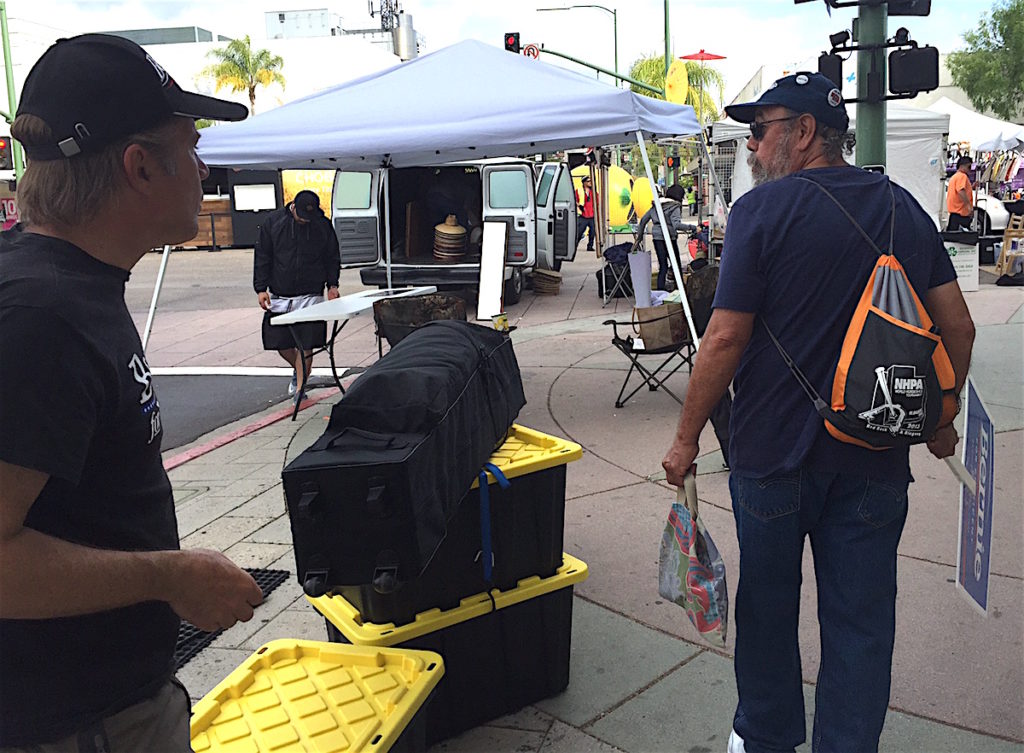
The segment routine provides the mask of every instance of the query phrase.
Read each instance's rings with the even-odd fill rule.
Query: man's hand
[[[927,446],[929,450],[936,458],[942,459],[954,455],[959,437],[953,425],[949,424],[936,430],[935,434],[927,441]]]
[[[683,443],[677,438],[673,443],[662,462],[662,466],[666,473],[666,479],[669,484],[678,487],[682,486],[683,478],[694,462],[699,452],[699,445],[695,443]]]
[[[258,304],[265,312],[270,310],[271,301],[269,292],[265,291],[258,293]]]
[[[229,628],[239,621],[247,621],[253,617],[253,608],[262,602],[262,591],[253,578],[223,555],[215,551],[198,549],[167,552],[169,567],[161,574],[167,581],[167,601],[177,614],[201,630],[208,632]]]
[[[339,298],[340,296],[339,290],[337,286],[328,288],[327,293],[327,300],[333,300]]]

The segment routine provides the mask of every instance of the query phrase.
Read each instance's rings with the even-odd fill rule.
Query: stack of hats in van
[[[446,221],[435,226],[433,254],[436,260],[448,262],[461,262],[466,253],[468,235],[466,228],[459,225],[456,216],[452,214],[447,216]]]

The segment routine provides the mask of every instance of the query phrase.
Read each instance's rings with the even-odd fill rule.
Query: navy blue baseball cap
[[[776,80],[757,101],[728,106],[725,109],[727,115],[738,122],[747,123],[753,122],[757,108],[772,106],[782,106],[800,114],[811,114],[819,123],[845,132],[849,126],[849,118],[841,92],[835,83],[820,73],[798,72]]]

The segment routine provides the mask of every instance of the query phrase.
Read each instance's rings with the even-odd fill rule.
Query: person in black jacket
[[[340,251],[337,238],[332,225],[321,210],[317,194],[307,189],[299,192],[291,203],[271,214],[262,225],[254,252],[254,286],[260,307],[265,311],[262,329],[263,344],[266,350],[275,350],[295,369],[289,391],[301,396],[305,379],[312,369],[312,349],[325,347],[326,341],[326,322],[310,322],[288,327],[271,325],[272,317],[322,302],[325,286],[328,301],[339,297]],[[301,342],[302,353],[296,348],[295,337]]]

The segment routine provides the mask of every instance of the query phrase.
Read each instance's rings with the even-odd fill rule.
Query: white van
[[[342,268],[360,268],[363,285],[383,287],[388,285],[384,255],[385,217],[390,219],[391,285],[436,285],[440,290],[478,286],[483,222],[500,221],[507,225],[505,303],[517,303],[523,290],[524,274],[534,268],[555,269],[575,258],[576,202],[568,166],[557,162],[540,165],[524,160],[491,160],[434,166],[338,171],[335,178],[331,216],[340,243]],[[467,254],[459,263],[434,259],[434,227],[451,214],[468,233]]]

